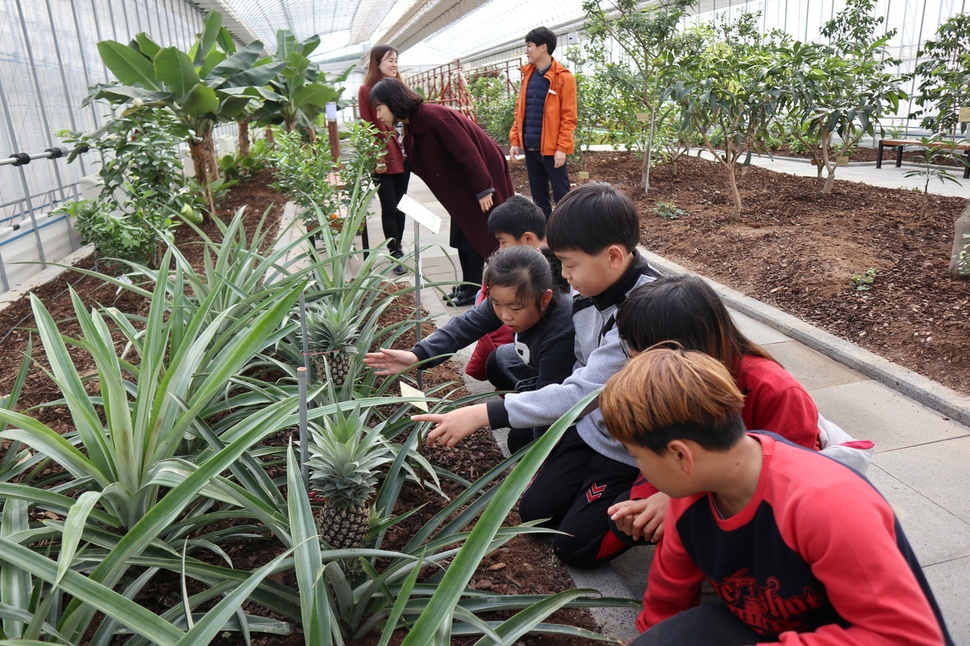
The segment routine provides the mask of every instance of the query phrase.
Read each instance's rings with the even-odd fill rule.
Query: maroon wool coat
[[[493,208],[515,194],[506,158],[495,142],[476,124],[460,113],[444,106],[422,103],[412,113],[405,127],[404,148],[414,173],[422,179],[449,214],[453,223],[451,244],[455,247],[454,224],[458,227],[478,254],[485,260],[498,248],[497,240],[487,229],[488,213],[480,210],[479,199],[493,192]]]

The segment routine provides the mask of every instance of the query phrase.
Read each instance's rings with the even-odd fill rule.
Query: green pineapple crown
[[[353,303],[344,304],[340,303],[336,305],[328,301],[322,301],[306,309],[308,345],[311,352],[325,352],[339,350],[348,353],[356,353],[355,343],[360,334],[360,330],[363,314],[357,311]]]
[[[378,468],[392,460],[392,451],[382,433],[383,423],[371,428],[366,427],[358,406],[345,415],[339,410],[324,419],[323,429],[312,428],[309,467],[311,485],[335,508],[351,509],[365,505],[375,490],[378,478]]]

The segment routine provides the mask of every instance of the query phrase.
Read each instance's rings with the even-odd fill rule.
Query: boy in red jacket
[[[643,633],[632,642],[635,646],[683,644],[738,646],[753,644],[862,644],[952,645],[934,596],[890,506],[863,476],[833,460],[766,432],[746,433],[741,414],[744,399],[725,366],[705,353],[662,347],[643,352],[609,380],[599,400],[605,423],[613,438],[623,443],[649,481],[672,498],[666,514],[664,535],[655,552],[637,628]],[[698,605],[703,580],[711,583],[719,602]]]

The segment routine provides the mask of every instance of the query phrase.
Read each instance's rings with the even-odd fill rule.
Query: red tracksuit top
[[[863,476],[827,457],[793,445],[773,434],[751,433],[762,444],[763,464],[756,492],[742,511],[724,521],[715,510],[709,493],[671,500],[665,520],[666,529],[650,568],[643,610],[636,623],[641,632],[662,620],[698,604],[702,581],[707,579],[731,612],[758,632],[783,644],[846,646],[884,644],[930,645],[951,644],[930,588],[890,506]]]

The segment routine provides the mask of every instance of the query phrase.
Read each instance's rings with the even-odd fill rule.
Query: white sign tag
[[[400,201],[398,205],[399,209],[409,216],[419,224],[435,234],[439,233],[441,222],[441,218],[435,214],[426,207],[409,196],[405,194]]]
[[[424,392],[411,386],[405,382],[399,381],[402,397],[415,398],[421,398],[421,401],[415,401],[411,402],[413,406],[425,412],[430,412],[426,402],[422,400],[427,396]]]

